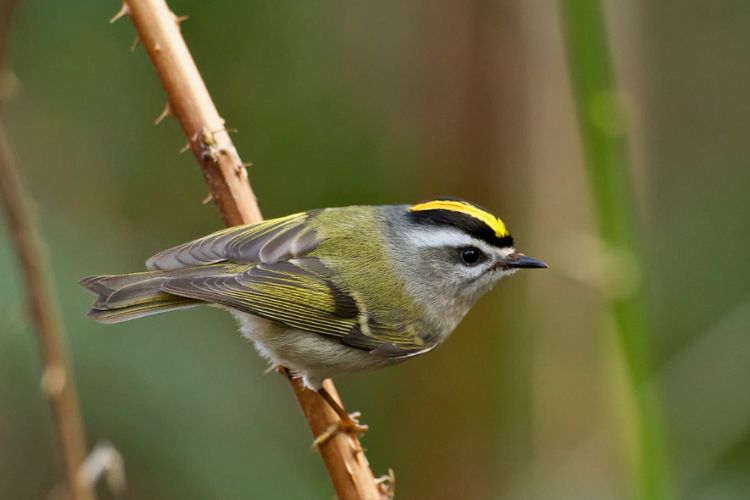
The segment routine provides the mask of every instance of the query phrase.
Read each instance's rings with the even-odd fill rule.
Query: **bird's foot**
[[[350,414],[345,414],[345,416],[340,418],[338,422],[330,426],[320,435],[314,440],[312,447],[316,449],[325,444],[341,432],[344,432],[358,436],[368,431],[368,425],[360,424],[357,419],[362,415],[358,412]]]

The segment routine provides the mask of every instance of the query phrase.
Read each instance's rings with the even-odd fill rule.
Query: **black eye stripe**
[[[495,234],[494,230],[482,221],[471,216],[463,213],[445,210],[435,209],[436,210],[409,211],[408,216],[416,223],[423,225],[439,227],[451,227],[456,228],[473,237],[495,247],[502,248],[514,247],[513,238],[509,235],[499,237]]]

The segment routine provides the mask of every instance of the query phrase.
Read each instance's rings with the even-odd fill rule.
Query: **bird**
[[[445,197],[414,204],[340,207],[310,210],[253,224],[231,227],[157,253],[146,262],[147,271],[116,275],[94,275],[81,279],[80,284],[98,296],[87,315],[100,323],[117,323],[158,313],[207,304],[227,309],[238,321],[242,334],[251,340],[262,357],[301,381],[306,389],[317,391],[341,418],[337,427],[315,441],[319,444],[340,430],[360,433],[367,430],[334,399],[322,385],[325,379],[396,364],[430,351],[445,341],[476,301],[502,279],[524,268],[546,268],[548,264],[516,251],[513,238],[502,220],[477,204],[458,198]]]

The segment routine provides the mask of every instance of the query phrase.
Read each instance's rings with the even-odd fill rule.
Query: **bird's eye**
[[[472,266],[477,264],[481,262],[485,257],[484,253],[476,247],[465,247],[459,249],[459,256],[462,263],[468,266]]]

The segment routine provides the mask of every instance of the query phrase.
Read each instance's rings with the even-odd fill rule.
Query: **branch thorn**
[[[186,143],[179,151],[180,154],[187,152],[189,149],[190,151],[190,144],[191,143],[187,142]]]
[[[202,201],[202,204],[205,205],[213,201],[214,200],[213,195],[210,191]]]
[[[254,165],[250,162],[243,162],[237,167],[236,168],[237,174],[241,176],[246,179],[250,178],[249,177],[247,169]]]
[[[127,4],[124,1],[120,9],[109,21],[110,24],[112,24],[123,17],[130,14],[130,10]]]
[[[130,47],[130,52],[134,52],[139,44],[140,44],[140,40],[138,36],[136,35]]]
[[[396,480],[395,473],[393,469],[389,468],[388,474],[379,477],[375,479],[375,481],[381,493],[383,493],[388,499],[392,500],[395,496],[395,488]]]
[[[166,117],[171,115],[172,113],[171,105],[170,104],[168,100],[164,108],[160,114],[157,117],[154,122],[155,126],[160,124]],[[189,144],[187,147],[189,148]]]
[[[189,19],[189,17],[188,15],[184,15],[178,16],[174,14],[174,19],[178,26],[183,22]]]

